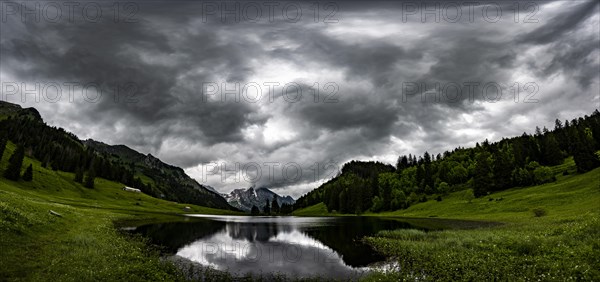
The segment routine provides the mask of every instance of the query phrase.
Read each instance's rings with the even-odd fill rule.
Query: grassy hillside
[[[363,280],[370,281],[383,281],[414,280],[439,281],[539,280],[544,281],[561,280],[576,280],[595,281],[600,280],[600,195],[600,167],[584,174],[557,175],[557,182],[522,188],[515,188],[474,199],[470,197],[468,191],[459,191],[443,197],[442,201],[431,200],[411,206],[407,210],[364,215],[465,219],[501,222],[499,226],[469,230],[448,230],[424,232],[417,230],[403,230],[385,231],[364,240],[396,262],[393,271],[372,274]],[[312,216],[335,215],[328,213],[323,203],[295,211],[296,215]],[[557,173],[565,170],[574,171],[573,159],[567,159],[565,163],[554,168]]]
[[[441,202],[432,200],[412,206],[405,210],[384,213],[380,215],[427,217],[435,217],[490,220],[508,222],[529,222],[534,209],[543,209],[547,214],[544,218],[561,218],[579,216],[591,212],[600,212],[600,168],[584,174],[561,176],[556,182],[524,188],[516,188],[496,193],[469,201],[467,195],[468,191],[460,191],[443,198]]]
[[[74,173],[80,171],[85,173],[92,171],[99,177],[128,185],[140,189],[146,194],[154,197],[171,201],[182,202],[220,209],[236,210],[229,205],[223,197],[201,185],[191,178],[180,168],[165,163],[149,154],[142,154],[123,145],[113,146],[91,140],[82,141],[75,135],[60,128],[49,126],[34,108],[23,109],[18,105],[0,101],[0,139],[7,139],[14,143],[24,146],[29,155],[55,170]]]
[[[567,158],[563,164],[550,168],[556,173],[557,181],[535,186],[514,188],[479,198],[469,198],[469,190],[458,191],[442,197],[442,201],[436,201],[432,196],[428,202],[415,204],[406,209],[391,212],[373,213],[366,213],[363,215],[374,216],[432,217],[483,220],[510,222],[520,222],[529,220],[534,209],[543,209],[549,218],[561,218],[580,215],[592,211],[600,212],[600,168],[583,174],[575,174],[575,166],[572,158]],[[305,216],[331,216],[340,214],[327,212],[327,207],[322,203],[294,211],[292,215]],[[561,175],[562,171],[569,171],[574,174],[567,175]]]
[[[325,204],[323,203],[319,203],[319,204],[296,210],[292,212],[292,215],[297,216],[315,216],[330,215],[334,215],[333,213],[329,213]]]
[[[141,238],[130,238],[118,232],[114,226],[114,222],[120,220],[153,219],[165,219],[183,213],[183,207],[190,206],[193,213],[230,214],[235,212],[165,201],[142,194],[121,191],[124,185],[98,178],[94,189],[89,189],[73,181],[74,174],[42,168],[39,162],[26,157],[23,168],[33,163],[34,173],[33,182],[10,181],[0,176],[0,280],[54,280],[58,281],[119,280],[180,280],[178,272],[172,265],[161,262],[156,252],[150,251]],[[9,157],[15,149],[14,144],[9,143],[0,164],[0,171],[4,171]],[[63,216],[51,215],[50,210]]]
[[[392,257],[398,258],[399,267],[397,272],[370,276],[367,280],[388,279],[465,280],[581,280],[594,281],[600,278],[600,168],[581,175],[567,176],[556,182],[527,188],[513,189],[469,201],[464,191],[455,193],[439,202],[431,201],[415,205],[405,210],[377,215],[395,216],[436,217],[485,220],[504,222],[502,226],[472,230],[446,230],[426,233],[414,230],[401,230],[381,232],[377,236],[365,239],[378,250]]]

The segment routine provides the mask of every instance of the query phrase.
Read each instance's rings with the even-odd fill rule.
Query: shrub
[[[545,166],[539,166],[541,167],[537,167],[534,171],[534,179],[537,184],[541,184],[555,181],[555,178],[550,168]]]
[[[441,182],[438,186],[438,191],[443,194],[446,195],[449,193],[450,189],[449,184],[445,182]]]
[[[534,210],[533,208],[533,213],[535,217],[541,217],[546,215],[547,213],[545,209],[541,208],[535,208]]]
[[[473,190],[474,189],[469,189],[465,191],[463,196],[464,200],[465,200],[469,203],[471,203],[474,198],[475,200],[475,196]]]

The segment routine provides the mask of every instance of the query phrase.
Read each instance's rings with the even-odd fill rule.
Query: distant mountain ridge
[[[290,196],[281,196],[274,192],[264,187],[256,188],[251,187],[247,189],[236,189],[231,192],[227,194],[222,194],[227,201],[230,205],[244,211],[251,211],[252,206],[256,206],[262,211],[265,205],[267,200],[271,202],[275,196],[280,207],[282,204],[293,205],[296,201]]]
[[[220,194],[211,189],[200,184],[195,180],[187,175],[182,168],[167,164],[150,154],[145,155],[134,150],[124,145],[108,145],[104,143],[90,139],[82,142],[87,146],[114,157],[118,157],[125,162],[133,165],[136,171],[148,177],[160,185],[167,186],[177,186],[195,190],[204,195],[212,204],[220,206],[223,208],[226,203]],[[183,202],[187,199],[182,199],[178,200]]]
[[[31,156],[39,160],[43,166],[47,165],[55,170],[70,172],[94,170],[97,176],[138,188],[150,196],[178,202],[223,209],[235,209],[218,193],[201,185],[186,174],[181,168],[167,164],[150,154],[144,155],[124,145],[110,145],[90,139],[83,141],[73,134],[63,129],[47,125],[37,110],[33,108],[23,108],[19,105],[0,101],[0,137],[4,137],[16,144],[24,146]]]

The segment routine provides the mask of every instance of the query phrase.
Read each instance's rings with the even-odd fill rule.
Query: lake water
[[[386,259],[360,240],[362,237],[375,234],[379,231],[403,228],[416,228],[408,223],[392,219],[385,219],[370,217],[267,217],[190,215],[186,220],[167,223],[151,224],[127,228],[131,232],[144,235],[154,244],[162,246],[165,253],[180,256],[207,267],[228,272],[236,276],[242,276],[248,274],[282,274],[290,277],[305,278],[318,276],[326,278],[347,278],[359,276],[370,269],[369,265]]]

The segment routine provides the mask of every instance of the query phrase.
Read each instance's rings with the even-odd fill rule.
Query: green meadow
[[[375,272],[363,278],[367,281],[425,280],[429,281],[480,280],[600,280],[600,168],[584,174],[563,175],[558,172],[575,168],[572,159],[567,159],[564,165],[554,167],[558,181],[532,187],[516,188],[474,199],[467,191],[458,191],[442,197],[442,201],[431,200],[410,206],[407,210],[364,215],[390,217],[451,219],[497,222],[499,225],[470,229],[453,228],[449,226],[441,230],[425,231],[407,229],[380,232],[375,236],[362,239],[389,257],[390,270]],[[26,157],[23,165],[34,164],[34,180],[13,182],[0,177],[0,280],[18,281],[54,280],[58,281],[121,280],[182,281],[186,277],[172,264],[161,259],[158,251],[154,249],[143,238],[121,233],[114,222],[147,220],[151,221],[178,220],[185,207],[191,207],[191,213],[220,214],[235,214],[234,212],[160,200],[146,195],[123,191],[121,184],[98,178],[94,189],[89,189],[73,181],[74,174],[43,168],[38,161]],[[342,216],[328,212],[323,203],[293,212],[297,216]],[[15,147],[10,142],[0,164],[0,170],[4,170]],[[207,280],[232,279],[226,275],[217,273],[204,275]]]
[[[562,175],[557,172],[574,169],[573,159],[567,159],[564,164],[553,168],[557,175],[557,181],[541,185],[507,190],[479,198],[473,198],[469,191],[459,191],[442,197],[442,201],[431,200],[414,205],[405,210],[364,215],[394,217],[461,219],[498,222],[497,226],[472,229],[453,229],[450,225],[445,229],[426,232],[414,229],[405,229],[381,232],[364,240],[389,257],[393,264],[392,271],[381,271],[366,277],[366,281],[410,280],[445,281],[467,280],[472,281],[527,281],[531,280],[548,281],[578,280],[595,281],[600,280],[600,168],[583,174]],[[296,215],[329,215],[324,204],[319,204],[296,211]]]
[[[25,157],[24,167],[32,163],[34,168],[34,177],[32,182],[20,181],[16,182],[0,177],[0,280],[87,281],[93,280],[110,281],[118,280],[137,281],[141,280],[160,281],[184,280],[183,276],[172,264],[161,261],[158,252],[150,247],[143,238],[122,234],[115,226],[115,222],[127,220],[177,220],[177,216],[184,212],[184,207],[191,207],[186,213],[233,214],[234,212],[165,201],[142,194],[122,191],[124,185],[98,178],[94,189],[89,189],[73,181],[75,174],[55,171],[41,167],[39,161]],[[6,168],[8,159],[16,147],[9,143],[0,164],[0,172]],[[50,210],[60,215],[53,215]]]

